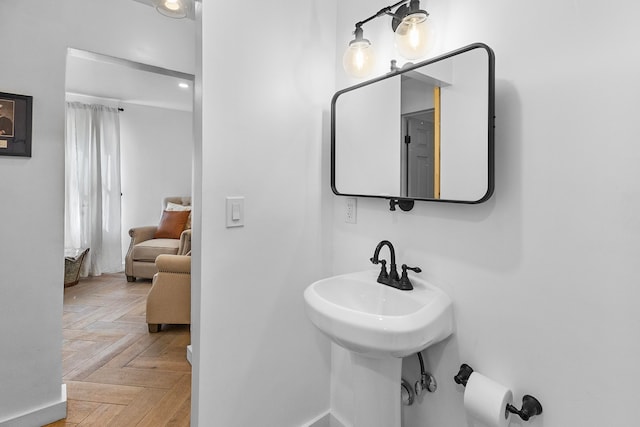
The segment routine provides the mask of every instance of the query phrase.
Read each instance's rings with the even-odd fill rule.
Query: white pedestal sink
[[[438,288],[418,278],[411,277],[414,289],[407,292],[375,282],[379,273],[373,270],[332,277],[318,281],[308,286],[304,293],[307,313],[313,324],[334,342],[350,351],[354,380],[354,427],[400,427],[401,413],[401,396],[400,391],[402,359],[448,337],[453,332],[453,318],[450,298]]]

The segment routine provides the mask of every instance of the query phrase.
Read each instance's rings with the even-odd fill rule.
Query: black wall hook
[[[507,403],[506,411],[518,415],[522,420],[527,421],[533,416],[541,414],[543,410],[541,403],[534,397],[530,395],[524,395],[522,401],[522,407],[519,411],[515,406]],[[460,384],[466,387],[468,381],[471,375],[474,371],[468,364],[462,364],[457,375],[454,376],[454,381],[458,384]]]

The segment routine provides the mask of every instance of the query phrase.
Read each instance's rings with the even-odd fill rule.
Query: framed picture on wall
[[[32,115],[32,97],[30,96],[13,94],[0,92],[0,155],[5,156],[16,156],[31,157],[31,137]]]

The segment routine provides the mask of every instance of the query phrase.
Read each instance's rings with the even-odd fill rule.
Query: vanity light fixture
[[[353,77],[360,78],[367,77],[373,69],[375,58],[371,42],[363,37],[362,25],[376,18],[387,15],[392,17],[392,29],[395,33],[395,45],[400,55],[409,60],[419,59],[425,55],[429,47],[429,25],[427,19],[429,15],[426,11],[420,9],[419,0],[403,0],[382,9],[375,14],[355,24],[354,39],[350,43],[343,57],[343,65],[346,72]],[[396,11],[391,10],[398,7]]]
[[[187,0],[154,0],[155,7],[158,12],[165,16],[178,19],[186,17],[188,13],[188,9],[189,5]]]

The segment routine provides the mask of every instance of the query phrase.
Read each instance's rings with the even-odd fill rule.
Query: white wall
[[[331,247],[323,228],[325,201],[330,198],[328,162],[329,108],[333,91],[336,1],[292,0],[250,1],[242,6],[257,18],[238,30],[237,4],[204,2],[202,9],[201,69],[197,72],[196,99],[202,99],[202,108],[196,108],[196,122],[202,121],[201,141],[196,131],[196,159],[194,193],[196,197],[194,227],[200,227],[203,236],[194,236],[193,267],[194,283],[203,282],[194,291],[192,339],[194,371],[194,401],[191,421],[203,426],[298,426],[329,409],[329,346],[305,316],[303,300],[303,288],[328,272],[326,249]],[[245,228],[225,229],[225,196],[245,196]]]
[[[343,201],[334,197],[332,266],[335,273],[366,269],[376,242],[389,238],[396,246],[400,262],[423,267],[421,276],[442,287],[453,298],[457,330],[451,338],[425,352],[426,364],[439,381],[438,391],[405,411],[405,427],[457,427],[471,425],[463,411],[463,390],[451,381],[462,361],[513,389],[518,405],[523,394],[530,393],[542,400],[545,413],[526,425],[595,427],[634,424],[629,411],[639,401],[640,393],[633,379],[640,377],[638,330],[640,326],[638,273],[634,267],[640,257],[639,178],[640,147],[637,143],[637,100],[639,93],[640,56],[633,54],[640,32],[637,22],[640,5],[630,2],[604,3],[592,0],[576,3],[545,0],[534,4],[504,0],[485,2],[462,0],[455,2],[421,2],[438,24],[440,53],[477,41],[486,42],[496,52],[496,192],[488,202],[476,206],[418,203],[412,212],[389,212],[385,200],[358,200],[358,225],[343,223]],[[353,23],[387,2],[346,0],[339,2],[338,49],[346,45]],[[417,380],[417,361],[406,358],[406,376]],[[337,67],[337,88],[350,84]],[[387,35],[364,30],[371,42]]]
[[[129,246],[130,238],[127,231],[132,227],[158,224],[162,211],[162,198],[169,196],[190,196],[192,183],[193,135],[193,114],[189,112],[131,104],[123,104],[124,111],[120,114],[121,140],[122,210],[122,233],[123,259]]]
[[[64,2],[44,2],[37,0],[23,0],[19,2],[0,2],[0,14],[3,18],[0,35],[5,42],[2,63],[11,64],[0,73],[0,88],[4,92],[33,95],[33,156],[29,158],[0,157],[0,196],[5,202],[0,214],[0,341],[0,423],[63,401],[61,393],[62,302],[63,254],[64,100],[66,48],[70,46],[192,73],[194,61],[193,36],[193,22],[168,20],[153,12],[153,8],[128,0],[114,0],[107,2],[87,2],[83,0],[68,0]],[[44,411],[45,418],[29,418],[11,425],[38,425],[47,421],[46,416],[54,414]]]

